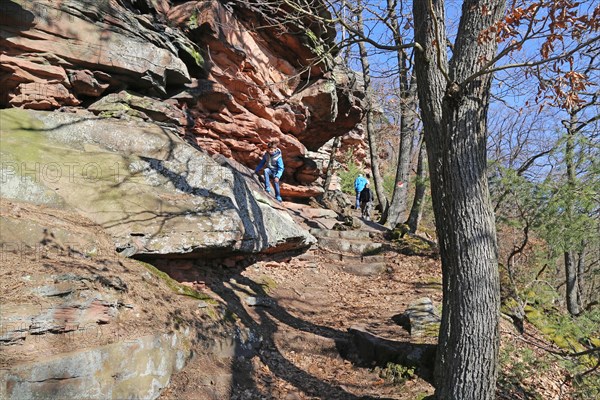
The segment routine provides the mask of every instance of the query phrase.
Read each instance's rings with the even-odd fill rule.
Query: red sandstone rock
[[[324,193],[323,187],[317,186],[304,186],[290,185],[282,182],[280,185],[280,192],[283,197],[302,198],[306,198],[315,197]]]
[[[92,72],[88,70],[68,70],[67,73],[72,87],[75,94],[94,97],[98,97],[109,87],[109,83],[101,83],[97,80]]]
[[[9,96],[9,105],[16,107],[20,107],[32,109],[43,110],[53,109],[65,105],[73,106],[80,104],[79,100],[75,98],[63,84],[59,83],[47,83],[34,82],[30,83],[22,83],[17,86]]]
[[[196,101],[193,114],[195,122],[194,131],[197,136],[197,143],[211,153],[221,152],[252,168],[258,163],[264,151],[264,144],[273,139],[280,139],[285,166],[284,180],[291,183],[310,184],[319,178],[320,172],[306,156],[306,147],[318,148],[330,138],[352,129],[362,116],[362,111],[351,98],[350,92],[336,89],[336,81],[331,77],[326,78],[324,66],[310,70],[314,78],[307,81],[300,79],[304,65],[295,65],[289,59],[306,60],[315,57],[310,48],[283,32],[276,38],[284,42],[277,42],[270,36],[269,41],[248,26],[261,22],[241,10],[241,17],[224,8],[219,2],[190,2],[171,8],[168,19],[182,27],[201,27],[204,34],[201,39],[206,45],[210,73],[207,80],[198,80],[189,91],[194,94]],[[232,98],[225,96],[221,88],[225,88]],[[335,121],[339,118],[345,122],[341,124]],[[221,117],[213,115],[216,110]]]
[[[35,2],[10,3],[3,7],[3,24],[2,70],[11,72],[10,79],[2,76],[0,83],[7,91],[7,95],[0,100],[4,106],[26,106],[30,108],[42,108],[53,109],[63,106],[80,104],[75,96],[80,85],[73,87],[63,67],[75,70],[91,68],[116,76],[115,85],[132,85],[142,88],[154,87],[159,92],[164,92],[166,84],[183,84],[190,81],[186,65],[178,56],[175,49],[164,45],[164,33],[151,31],[115,2],[102,2],[94,3],[72,0],[58,2],[39,0]],[[95,92],[101,94],[103,84],[98,84],[95,91],[85,90],[85,96]],[[33,89],[30,83],[40,84]],[[87,82],[95,85],[90,77]],[[68,93],[63,94],[63,87]],[[68,7],[69,12],[62,11]]]
[[[212,154],[219,152],[253,169],[259,161],[268,142],[276,138],[280,141],[286,168],[283,180],[292,185],[309,185],[317,180],[322,172],[307,156],[307,149],[316,150],[333,137],[343,135],[353,130],[362,118],[361,94],[349,72],[333,67],[333,58],[327,57],[312,66],[312,60],[319,59],[320,49],[332,44],[335,31],[318,23],[308,15],[289,26],[280,25],[256,30],[265,24],[260,15],[242,3],[229,3],[226,7],[219,1],[192,1],[175,5],[169,0],[144,0],[136,3],[137,15],[115,1],[91,3],[75,0],[52,1],[40,0],[36,2],[8,3],[3,23],[6,38],[0,56],[2,96],[0,106],[46,109],[81,105],[81,101],[96,98],[94,111],[118,117],[122,114],[176,124],[187,129],[185,135]],[[134,105],[122,98],[124,91],[140,94]],[[343,146],[356,146],[361,139],[351,137]],[[126,104],[132,111],[114,109]],[[297,31],[309,31],[310,35],[297,35]],[[308,188],[291,191],[300,194]]]

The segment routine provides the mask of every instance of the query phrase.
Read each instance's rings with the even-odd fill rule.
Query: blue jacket
[[[277,151],[272,155],[267,151],[263,156],[259,164],[255,169],[255,173],[257,173],[265,166],[271,170],[276,178],[281,178],[284,170],[284,165],[281,150],[277,148]]]
[[[359,175],[356,179],[354,183],[354,187],[356,192],[361,192],[368,182],[368,180],[364,177],[361,175]]]

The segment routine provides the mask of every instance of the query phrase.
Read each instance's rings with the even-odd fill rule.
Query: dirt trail
[[[223,300],[241,325],[260,337],[255,345],[256,354],[237,349],[232,362],[232,373],[223,375],[223,380],[200,385],[207,365],[216,366],[219,361],[214,358],[198,357],[176,378],[171,386],[163,395],[162,399],[249,399],[415,399],[433,393],[432,385],[416,375],[400,385],[381,378],[379,370],[357,359],[353,353],[352,337],[347,330],[353,326],[362,326],[372,333],[387,339],[410,342],[411,338],[407,331],[392,320],[393,316],[402,313],[410,302],[422,297],[430,297],[436,305],[441,302],[441,292],[439,262],[431,257],[406,256],[393,251],[386,251],[378,255],[385,260],[385,272],[374,276],[360,276],[342,271],[348,261],[334,261],[325,250],[313,250],[306,254],[277,261],[259,261],[245,268],[195,270],[198,275],[193,279],[199,288]],[[431,343],[435,338],[421,339]],[[368,231],[375,231],[368,227],[362,227]]]

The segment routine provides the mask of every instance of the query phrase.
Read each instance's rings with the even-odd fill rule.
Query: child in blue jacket
[[[267,193],[271,192],[270,178],[272,177],[275,190],[275,194],[277,201],[281,202],[279,182],[284,170],[284,165],[281,150],[277,148],[279,143],[276,139],[268,143],[268,148],[254,172],[258,174],[261,169],[265,166],[264,172],[265,188]]]

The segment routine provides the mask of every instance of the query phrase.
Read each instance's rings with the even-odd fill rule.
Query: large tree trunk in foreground
[[[482,60],[489,60],[494,56],[497,45],[494,39],[478,42],[479,33],[501,17],[504,7],[504,0],[465,0],[451,62],[447,61],[446,47],[436,48],[437,44],[446,44],[444,5],[443,0],[413,1],[413,14],[415,22],[415,39],[424,50],[416,52],[415,66],[418,84],[418,91],[428,155],[433,205],[442,263],[443,279],[443,308],[435,370],[436,398],[446,400],[490,400],[494,398],[496,380],[499,337],[498,329],[500,297],[495,224],[486,178],[486,127],[491,81],[491,76],[487,74],[465,81],[469,77],[479,70]]]

